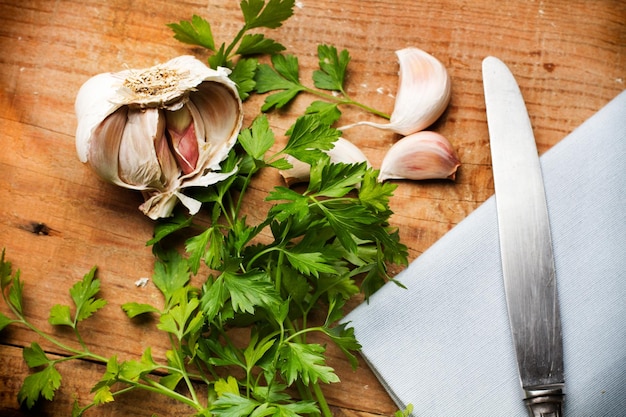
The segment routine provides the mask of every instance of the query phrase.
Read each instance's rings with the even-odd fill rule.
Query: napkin
[[[390,282],[347,316],[362,347],[362,355],[400,409],[412,403],[414,416],[427,417],[481,416],[506,417],[526,416],[508,319],[500,258],[495,202],[492,196],[418,258],[396,277],[407,289]],[[566,392],[564,414],[569,417],[626,416],[626,95],[624,91],[541,157],[553,242],[563,334]]]

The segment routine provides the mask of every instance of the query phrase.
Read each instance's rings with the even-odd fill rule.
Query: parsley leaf
[[[34,368],[45,365],[49,364],[51,362],[39,344],[32,342],[30,346],[23,349],[23,356],[25,361],[30,368]]]
[[[76,306],[75,321],[78,322],[90,317],[92,314],[106,305],[106,301],[102,299],[97,299],[93,297],[100,291],[100,279],[94,279],[96,269],[94,266],[91,271],[84,276],[83,280],[76,283],[70,290],[70,294]]]
[[[240,132],[238,140],[241,145],[249,156],[258,161],[262,161],[266,152],[274,145],[275,139],[274,134],[269,127],[269,121],[265,115],[261,115],[254,120],[250,128],[245,129]]]
[[[193,15],[191,21],[181,21],[177,23],[166,24],[175,32],[174,38],[184,43],[203,47],[212,51],[215,51],[215,45],[210,23],[199,16]]]
[[[105,306],[107,304],[106,300],[94,297],[100,291],[100,280],[94,278],[96,270],[95,266],[84,276],[82,280],[75,283],[69,291],[75,306],[75,313],[73,319],[72,317],[69,306],[57,304],[52,307],[48,320],[50,324],[57,325],[66,325],[76,329],[77,323],[89,317],[94,313]]]
[[[273,414],[288,417],[295,417],[303,415],[320,413],[318,409],[314,402],[310,401],[299,401],[299,402],[287,404],[280,404],[276,405],[278,412]]]
[[[245,100],[249,97],[251,92],[255,89],[256,83],[254,79],[258,63],[257,59],[247,58],[242,58],[235,64],[229,77],[232,81],[236,83],[239,95],[241,100]]]
[[[284,21],[293,15],[293,8],[295,4],[295,0],[269,0],[267,4],[264,0],[242,0],[240,5],[244,18],[247,30],[255,28],[264,27],[272,29],[280,27]]]
[[[271,57],[273,68],[266,64],[259,65],[255,78],[256,86],[255,88],[257,93],[264,93],[277,90],[283,90],[267,96],[261,110],[265,112],[273,108],[282,108],[291,102],[301,91],[305,91],[305,87],[299,82],[299,66],[297,56],[277,54]]]
[[[237,380],[233,376],[228,376],[226,380],[221,378],[216,381],[214,385],[214,388],[218,396],[221,396],[228,393],[239,395],[239,388]]]
[[[2,313],[0,313],[0,331],[4,329],[5,327],[14,322],[14,321]]]
[[[147,241],[146,246],[154,245],[158,243],[166,237],[178,231],[186,228],[192,225],[193,217],[187,217],[178,212],[176,212],[173,217],[170,217],[157,223],[154,229],[153,238]]]
[[[166,313],[161,315],[160,322],[157,326],[159,329],[174,334],[179,340],[183,339],[185,335],[199,330],[203,323],[202,311],[198,311],[199,301],[197,298],[192,298],[188,301],[186,296],[182,296],[178,304],[173,307]]]
[[[361,347],[356,338],[354,332],[354,328],[347,327],[349,323],[343,323],[332,328],[327,329],[325,332],[331,339],[342,351],[348,359],[353,369],[358,368],[358,361],[356,357],[352,352],[356,351],[360,351]]]
[[[247,34],[242,38],[241,42],[236,50],[236,53],[243,56],[247,55],[266,54],[272,55],[285,50],[284,46],[274,40],[267,38],[262,34]]]
[[[364,174],[358,196],[359,200],[362,204],[379,213],[389,213],[389,201],[398,185],[390,182],[379,182],[377,179],[378,171],[370,170]]]
[[[154,269],[153,282],[166,298],[166,305],[169,305],[177,291],[185,287],[190,279],[190,275],[187,262],[175,251],[169,251],[160,253],[159,261],[155,265]]]
[[[20,272],[18,269],[13,275],[11,262],[5,260],[5,250],[4,247],[0,256],[0,285],[3,299],[14,311],[19,316],[23,316],[23,283],[20,278]],[[0,314],[0,330],[2,329],[13,321],[1,313]]]
[[[316,114],[321,117],[322,122],[326,124],[331,125],[337,121],[341,117],[341,112],[338,108],[338,103],[330,103],[318,100],[311,103],[307,109],[305,110],[305,114]]]
[[[129,302],[131,303],[126,303],[121,306],[123,310],[129,318],[133,318],[139,315],[150,313],[157,313],[160,311],[151,305],[147,304],[142,304],[134,302]]]
[[[339,163],[335,164],[325,163],[315,165],[311,169],[311,178],[307,192],[313,192],[318,196],[331,197],[342,197],[354,190],[354,184],[360,184],[367,168],[367,164],[363,162],[364,163],[352,164]]]
[[[327,257],[323,254],[319,252],[311,252],[299,253],[293,250],[286,253],[287,259],[294,268],[303,274],[318,277],[320,273],[332,273],[336,271],[334,265],[327,263]]]
[[[255,409],[262,405],[258,401],[241,396],[237,394],[226,392],[216,400],[211,408],[211,412],[215,415],[223,417],[238,417],[251,415]],[[265,415],[264,413],[259,415]]]
[[[50,313],[48,320],[50,324],[55,325],[64,325],[72,327],[74,326],[74,322],[71,316],[70,306],[57,304],[51,308]]]
[[[340,131],[331,127],[322,120],[320,116],[316,115],[306,115],[298,118],[294,124],[287,133],[289,134],[289,140],[283,151],[301,161],[314,165],[321,160],[329,160],[328,156],[322,151],[332,149],[334,143],[341,135]]]
[[[350,61],[350,57],[347,50],[343,50],[338,54],[336,47],[327,45],[318,45],[318,53],[320,70],[314,71],[313,76],[314,85],[318,88],[326,90],[331,90],[344,92],[344,83],[346,75],[347,67]]]
[[[114,399],[113,395],[109,386],[103,386],[98,389],[94,391],[93,403],[97,405],[104,404],[114,401]]]
[[[190,255],[188,259],[188,263],[191,270],[195,275],[198,271],[202,259],[209,267],[214,269],[219,267],[223,254],[224,235],[221,232],[219,226],[211,226],[200,234],[190,238],[185,242],[186,250]]]
[[[282,360],[280,363],[280,368],[286,379],[288,384],[292,384],[296,379],[301,379],[307,386],[310,382],[315,383],[319,380],[328,383],[339,382],[339,379],[332,368],[326,365],[324,356],[325,348],[318,344],[309,344],[288,342],[283,344],[279,353]]]
[[[62,377],[53,365],[49,365],[39,372],[33,373],[26,377],[18,394],[18,402],[21,404],[26,404],[27,408],[32,408],[37,400],[41,397],[51,401],[54,397],[55,392],[60,386]]]
[[[267,275],[263,273],[255,272],[239,275],[226,272],[221,277],[230,296],[231,303],[234,310],[253,314],[256,307],[269,307],[273,304],[277,304],[281,302],[271,282],[267,280]]]

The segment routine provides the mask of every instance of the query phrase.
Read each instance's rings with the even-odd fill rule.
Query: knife
[[[513,75],[504,63],[495,57],[488,57],[483,60],[482,70],[493,170],[501,259],[509,322],[515,348],[521,385],[524,392],[524,400],[530,417],[562,417],[565,384],[564,380],[562,334],[557,293],[556,278],[548,213],[540,164],[532,128],[523,98]]]

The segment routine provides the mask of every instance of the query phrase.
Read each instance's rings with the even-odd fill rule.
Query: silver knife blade
[[[561,416],[564,390],[564,380],[562,334],[557,295],[556,278],[548,213],[540,164],[535,140],[525,104],[515,78],[505,64],[495,57],[486,57],[483,62],[483,79],[493,170],[502,266],[510,326],[513,338],[521,383],[530,416]]]

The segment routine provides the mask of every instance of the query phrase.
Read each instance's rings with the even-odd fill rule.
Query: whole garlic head
[[[150,68],[99,74],[86,81],[79,90],[75,104],[77,118],[76,145],[79,160],[90,165],[103,179],[120,186],[141,191],[146,201],[139,207],[143,213],[154,219],[169,216],[179,199],[193,215],[199,210],[201,203],[183,194],[182,188],[213,185],[233,174],[220,172],[220,162],[224,160],[235,143],[243,121],[242,103],[238,95],[235,83],[228,78],[229,70],[224,68],[211,69],[192,56],[182,56]]]
[[[424,51],[414,47],[410,47],[396,51],[399,63],[399,84],[393,111],[390,118],[389,123],[379,123],[364,121],[342,127],[342,130],[361,125],[366,125],[393,132],[406,136],[424,129],[431,125],[442,115],[449,103],[451,96],[451,81],[446,68],[438,59]]]

